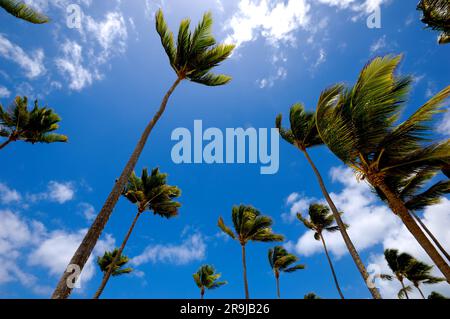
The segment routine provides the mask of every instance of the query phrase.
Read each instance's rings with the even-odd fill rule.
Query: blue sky
[[[425,29],[415,8],[417,1],[349,0],[276,0],[146,1],[36,1],[29,1],[53,18],[51,23],[39,26],[28,24],[0,11],[0,102],[8,106],[16,95],[25,95],[55,109],[62,119],[60,132],[69,136],[69,144],[31,145],[17,142],[2,150],[0,181],[0,298],[47,298],[127,160],[141,132],[175,77],[154,28],[154,12],[161,6],[173,31],[183,17],[190,17],[195,23],[205,11],[212,10],[215,19],[214,33],[218,40],[237,43],[236,52],[217,71],[232,75],[233,81],[227,86],[212,88],[185,82],[176,90],[163,117],[153,132],[136,169],[159,167],[169,174],[168,182],[182,189],[180,216],[170,221],[149,214],[141,217],[124,253],[133,259],[134,274],[111,280],[102,296],[112,298],[196,298],[199,294],[191,276],[202,263],[212,263],[230,284],[206,294],[212,298],[240,298],[244,295],[239,244],[221,236],[216,225],[219,215],[230,225],[231,207],[236,204],[251,204],[275,220],[274,230],[287,236],[286,247],[299,256],[308,269],[281,276],[282,297],[299,298],[311,291],[327,299],[338,297],[322,248],[293,216],[299,210],[304,212],[310,202],[321,200],[321,194],[311,170],[299,152],[280,140],[280,169],[276,175],[260,175],[259,164],[175,165],[170,156],[174,143],[170,138],[173,129],[180,127],[193,128],[194,119],[202,119],[204,127],[231,128],[244,127],[271,128],[278,113],[288,114],[289,106],[300,101],[312,110],[322,89],[337,82],[353,83],[364,64],[372,57],[391,53],[404,55],[399,72],[416,77],[405,114],[409,114],[450,82],[450,46],[438,46],[435,32]],[[427,260],[426,256],[391,212],[324,147],[310,151],[350,228],[349,232],[364,261],[374,272],[387,270],[381,255],[384,248],[398,248]],[[370,298],[369,294],[339,235],[326,236],[344,294],[347,298]],[[255,298],[275,298],[275,283],[267,259],[268,244],[250,243],[247,250],[250,293]],[[94,257],[120,243],[135,213],[135,207],[121,198],[95,250]],[[443,199],[442,203],[422,212],[421,217],[446,246],[450,246],[450,199]],[[83,274],[82,288],[74,291],[73,298],[90,298],[101,281],[101,273],[91,259]],[[66,24],[66,8],[71,3],[79,4],[83,12],[80,29],[69,29]],[[365,21],[378,4],[381,9],[381,29],[368,29]],[[450,135],[450,116],[436,122],[437,135]],[[396,283],[378,283],[384,297],[394,297],[398,288]],[[441,284],[433,289],[450,295],[449,285]]]

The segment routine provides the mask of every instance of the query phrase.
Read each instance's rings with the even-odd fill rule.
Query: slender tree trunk
[[[437,239],[433,234],[417,215],[414,211],[410,211],[411,214],[416,220],[424,231],[425,231],[435,244],[436,246],[442,253],[447,259],[449,262],[450,260],[450,256],[445,249],[440,243]]]
[[[393,212],[398,215],[406,227],[415,238],[435,264],[440,270],[445,277],[448,283],[450,283],[450,268],[443,258],[436,249],[415,221],[404,204],[403,201],[398,198],[396,194],[391,191],[387,185],[383,183],[379,183],[379,188],[383,193],[387,199],[390,207]]]
[[[331,259],[329,255],[325,241],[322,235],[323,234],[319,234],[323,245],[328,262],[331,269],[335,284],[341,299],[345,299],[345,298],[340,288],[340,286],[338,282],[337,276],[334,269]]]
[[[403,280],[400,280],[401,285],[403,289],[402,290],[404,291],[406,299],[409,299],[409,295],[408,294],[405,286]]]
[[[4,142],[5,143],[0,144],[0,150],[7,146],[7,145],[13,140],[9,139]]]
[[[142,213],[141,211],[138,211],[121,245],[117,253],[112,261],[110,266],[104,276],[100,286],[99,287],[93,298],[94,299],[98,299],[103,291],[111,275],[114,270],[114,267],[117,262],[122,254],[123,251],[137,222],[137,221]]]
[[[426,298],[423,293],[419,286],[420,285],[415,285],[415,286],[419,292],[422,298],[425,299],[426,299]]]
[[[245,299],[250,299],[249,292],[247,276],[246,257],[246,253],[245,244],[241,244],[242,250],[242,255],[243,271],[243,275],[245,291]]]
[[[137,162],[149,136],[153,128],[163,114],[170,96],[178,85],[182,80],[182,78],[177,78],[163,99],[159,109],[147,126],[144,131],[129,160],[103,206],[68,265],[75,265],[79,267],[80,273],[88,259],[109,219],[116,204],[121,195],[124,188]],[[71,272],[65,271],[61,277],[55,290],[52,295],[52,299],[64,299],[68,297],[72,290],[67,283],[70,278]]]
[[[323,180],[320,173],[306,150],[301,150],[305,155],[313,170],[318,180],[320,187],[325,198],[332,212],[343,238],[348,250],[354,261],[370,292],[374,299],[382,299],[378,289],[369,285],[370,277],[361,259],[348,234],[345,226],[339,213],[326,188]]]
[[[204,299],[205,290],[203,286],[201,289],[201,299]]]
[[[279,277],[279,273],[277,273],[279,272],[275,273],[276,281],[277,295],[278,299],[282,298],[280,296],[280,292]]]

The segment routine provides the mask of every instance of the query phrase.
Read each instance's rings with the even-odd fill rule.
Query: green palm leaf
[[[23,20],[30,22],[34,24],[41,24],[49,22],[49,18],[46,16],[38,12],[26,4],[22,1],[14,0],[0,0],[0,7],[2,8],[12,15]]]

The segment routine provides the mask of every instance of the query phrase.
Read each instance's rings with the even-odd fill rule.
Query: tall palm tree
[[[415,171],[422,169],[442,168],[444,164],[450,162],[450,140],[436,141],[432,139],[430,123],[436,113],[440,112],[450,94],[450,86],[446,87],[422,106],[404,122],[397,123],[411,87],[411,77],[396,76],[395,72],[402,56],[376,57],[364,67],[355,85],[342,91],[337,97],[327,103],[319,104],[317,110],[317,128],[322,139],[334,154],[357,172],[358,178],[368,181],[371,186],[383,194],[391,209],[402,221],[450,283],[450,267],[439,253],[411,215],[404,203],[385,180],[395,178],[401,179]]]
[[[177,215],[180,204],[173,200],[181,195],[181,191],[175,186],[166,185],[167,175],[160,173],[158,168],[154,168],[149,176],[147,169],[143,169],[141,177],[136,176],[135,173],[132,174],[123,192],[123,194],[129,201],[137,206],[137,212],[135,217],[119,249],[117,254],[111,263],[113,265],[117,262],[123,251],[138,220],[142,213],[146,211],[153,211],[153,214],[167,218],[171,218]],[[93,299],[98,299],[106,285],[111,275],[113,275],[113,268],[109,268],[106,272],[101,284]]]
[[[248,286],[246,260],[246,245],[249,241],[266,242],[279,242],[284,240],[284,236],[278,234],[274,234],[271,228],[273,222],[271,218],[267,216],[263,216],[257,209],[251,206],[240,205],[232,207],[232,220],[234,228],[234,232],[224,224],[222,217],[219,217],[218,226],[222,231],[233,239],[238,241],[240,243],[242,252],[243,276],[245,291],[245,298],[250,299]]]
[[[309,206],[308,214],[310,218],[304,218],[301,213],[297,213],[297,217],[304,225],[306,227],[314,232],[314,238],[321,241],[332,273],[336,287],[341,298],[345,299],[340,287],[331,259],[329,255],[325,240],[322,232],[337,232],[341,227],[334,225],[335,220],[334,215],[330,212],[329,207],[318,203],[314,203]],[[346,223],[343,227],[347,228]]]
[[[137,162],[151,132],[165,110],[168,101],[175,89],[183,80],[187,80],[209,86],[218,86],[226,84],[232,79],[228,76],[212,74],[211,70],[229,57],[235,45],[216,44],[215,38],[211,35],[212,17],[210,13],[206,13],[194,32],[190,32],[190,20],[186,19],[181,22],[176,45],[175,47],[173,34],[168,28],[160,9],[156,14],[156,29],[161,38],[161,42],[169,59],[170,64],[176,74],[176,80],[165,95],[157,112],[149,122],[124,169],[115,184],[106,201],[71,260],[69,264],[76,264],[82,269],[86,262],[112,213],[114,207]],[[66,282],[70,272],[64,272],[52,296],[56,299],[68,297],[71,291]]]
[[[281,272],[291,273],[301,269],[305,269],[305,265],[300,264],[296,265],[292,265],[298,261],[298,257],[292,254],[288,253],[286,249],[281,246],[275,246],[274,248],[270,248],[268,252],[268,257],[270,265],[274,273],[276,280],[277,293],[277,297],[280,298],[280,294],[279,277]]]
[[[106,251],[102,257],[97,257],[97,263],[104,275],[103,278],[108,274],[109,269],[112,269],[111,273],[113,277],[121,276],[122,275],[132,273],[133,269],[129,267],[125,268],[123,267],[129,262],[129,258],[121,254],[119,258],[118,251],[119,251],[116,247],[112,252]],[[101,292],[97,292],[100,296]]]
[[[290,110],[290,129],[284,129],[282,126],[282,118],[281,114],[276,117],[276,126],[283,139],[297,148],[306,158],[316,176],[323,195],[327,202],[339,227],[342,236],[348,250],[367,286],[374,299],[382,299],[377,289],[367,284],[370,280],[369,275],[352,241],[347,232],[338,210],[331,198],[319,171],[309,154],[308,149],[317,146],[323,145],[323,141],[319,135],[316,126],[316,118],[314,112],[307,112],[302,104],[294,104]],[[319,105],[328,103],[336,98],[340,92],[341,88],[336,86],[322,92],[318,102]]]
[[[2,8],[12,15],[16,17],[34,24],[41,24],[49,22],[49,18],[46,16],[38,12],[26,4],[22,1],[16,0],[0,0],[0,7]]]
[[[449,254],[434,235],[422,221],[416,212],[423,210],[429,206],[437,204],[441,201],[443,195],[450,193],[450,180],[441,180],[436,182],[424,190],[423,188],[437,175],[440,169],[438,169],[431,167],[433,168],[422,168],[402,178],[395,176],[385,178],[385,181],[389,188],[395,192],[400,199],[404,202],[406,207],[417,222],[432,240],[436,246],[446,258],[450,262],[450,256]],[[386,198],[380,190],[376,189],[379,196],[382,200],[386,201]]]
[[[420,288],[420,284],[424,284],[428,285],[435,284],[440,282],[445,281],[445,279],[432,276],[431,273],[433,266],[427,264],[423,262],[417,260],[413,260],[406,271],[405,275],[408,280],[413,283],[414,287],[418,290],[423,299],[426,299],[425,296]]]
[[[28,107],[28,101],[27,97],[16,97],[12,106],[6,111],[0,104],[0,137],[6,138],[5,142],[0,143],[0,149],[2,149],[12,142],[21,141],[34,144],[42,143],[67,142],[68,138],[64,135],[52,133],[59,128],[58,124],[61,119],[53,110],[46,107],[39,107],[36,99],[33,109],[29,112]]]
[[[193,274],[194,281],[200,290],[201,299],[204,299],[205,289],[216,289],[228,283],[225,281],[218,281],[222,274],[216,272],[212,265],[202,265],[197,272]]]
[[[443,44],[450,43],[450,5],[448,0],[421,0],[416,9],[421,10],[423,15],[421,21],[425,24],[430,28],[441,32],[438,40],[439,44]]]
[[[409,299],[408,291],[409,293],[411,291],[411,287],[406,285],[404,281],[406,277],[406,273],[414,259],[410,254],[404,253],[399,254],[398,249],[386,249],[384,252],[385,259],[390,269],[394,275],[386,274],[381,274],[380,277],[381,279],[390,281],[394,279],[394,277],[399,281],[402,287],[398,293],[398,297],[401,298],[405,297]]]

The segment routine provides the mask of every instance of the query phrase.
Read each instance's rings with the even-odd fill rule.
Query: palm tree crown
[[[103,273],[107,272],[111,266],[113,261],[117,255],[119,249],[115,248],[113,252],[106,251],[102,257],[97,257],[97,263]],[[120,255],[116,261],[112,272],[112,276],[118,276],[130,273],[134,270],[131,268],[123,268],[129,261],[128,256]]]
[[[222,274],[216,272],[212,265],[202,265],[197,272],[192,275],[196,284],[201,290],[202,297],[203,296],[205,289],[216,289],[228,283],[225,281],[218,281]]]
[[[129,181],[124,190],[123,195],[132,203],[137,205],[140,212],[148,211],[152,211],[157,215],[167,218],[175,217],[178,213],[178,210],[181,204],[172,200],[182,195],[179,188],[175,186],[166,185],[167,174],[160,173],[158,168],[152,169],[150,176],[146,168],[143,169],[141,177],[136,176],[134,172],[129,179]]]
[[[6,110],[0,105],[0,136],[7,139],[5,143],[21,140],[32,144],[39,143],[67,142],[68,138],[63,135],[52,133],[59,128],[60,117],[50,109],[46,107],[38,107],[38,101],[35,101],[33,109],[29,112],[28,107],[28,99],[26,98],[17,97],[14,102],[13,106]]]
[[[450,5],[448,0],[421,0],[418,5],[417,9],[422,11],[422,22],[432,29],[435,30],[441,31],[438,42],[442,44],[450,43]]]
[[[23,20],[36,24],[41,24],[49,22],[49,18],[33,9],[22,1],[16,0],[0,0],[0,7],[2,8],[12,15]]]
[[[169,59],[170,64],[180,79],[187,79],[191,81],[209,86],[217,86],[227,84],[232,78],[225,75],[216,75],[210,72],[214,68],[230,56],[235,46],[230,44],[216,44],[216,41],[211,34],[211,29],[213,21],[212,16],[210,12],[204,14],[202,21],[197,26],[193,33],[190,30],[190,19],[185,19],[180,23],[176,45],[175,44],[173,33],[169,30],[161,9],[156,14],[156,29],[160,36],[162,44]]]
[[[431,271],[434,267],[418,260],[414,259],[411,263],[407,269],[405,273],[405,277],[414,284],[414,286],[418,288],[420,284],[435,284],[446,280],[443,278],[435,277],[431,275]]]
[[[314,237],[316,240],[320,240],[320,237],[323,231],[331,232],[335,232],[339,230],[339,227],[335,225],[335,220],[333,215],[330,211],[328,207],[321,204],[315,203],[310,205],[308,212],[309,218],[304,218],[301,213],[297,213],[297,218],[309,229],[314,231]]]
[[[289,273],[294,272],[301,269],[305,269],[305,265],[292,265],[299,260],[298,257],[292,254],[288,253],[286,249],[281,246],[276,246],[273,248],[269,249],[268,253],[268,257],[270,265],[273,270],[277,275],[280,272],[284,272]]]
[[[399,254],[398,249],[386,249],[384,252],[385,259],[389,267],[397,280],[401,283],[402,287],[398,294],[399,299],[404,297],[409,298],[407,293],[411,291],[411,286],[405,286],[404,281],[408,269],[414,260],[414,257],[409,254],[405,253]],[[389,274],[381,274],[381,278],[385,280],[392,280],[393,276]]]
[[[272,219],[268,216],[264,216],[255,208],[251,206],[240,205],[232,207],[232,220],[235,232],[225,225],[222,217],[219,218],[218,225],[221,230],[232,238],[238,240],[243,246],[249,241],[272,242],[284,240],[284,236],[273,233],[271,227],[273,223]]]

